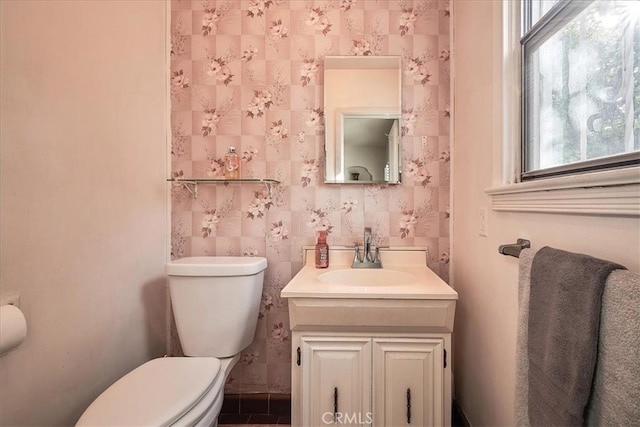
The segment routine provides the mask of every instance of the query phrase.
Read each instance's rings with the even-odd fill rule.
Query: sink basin
[[[452,332],[457,293],[426,265],[426,251],[422,249],[392,249],[381,251],[383,269],[350,269],[354,250],[350,248],[338,249],[330,248],[332,266],[326,269],[315,268],[315,247],[310,247],[305,250],[305,264],[281,291],[281,297],[288,299],[290,328],[295,332],[306,329],[321,330],[329,327],[366,329],[379,327],[388,332],[405,331],[407,327],[429,332]]]
[[[328,271],[320,274],[316,277],[320,282],[328,283],[352,286],[389,286],[409,284],[415,282],[417,278],[412,274],[406,272],[390,269],[343,269]]]

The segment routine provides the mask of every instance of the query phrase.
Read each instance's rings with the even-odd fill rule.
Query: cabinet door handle
[[[338,391],[337,387],[334,387],[334,423],[337,422],[338,404]]]
[[[301,364],[301,351],[300,347],[297,347],[297,358],[296,362],[299,367]]]
[[[407,423],[410,424],[411,424],[411,393],[410,388],[408,388],[406,393],[407,399]]]

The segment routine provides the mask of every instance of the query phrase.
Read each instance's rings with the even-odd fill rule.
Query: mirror
[[[400,148],[401,134],[401,56],[326,56],[324,63],[325,158],[325,183],[380,184],[398,184],[401,180],[401,169],[402,161]]]

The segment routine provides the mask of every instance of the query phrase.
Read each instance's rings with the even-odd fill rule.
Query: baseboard
[[[266,423],[281,424],[290,422],[291,406],[291,394],[259,393],[252,393],[250,394],[225,394],[223,406],[221,412],[221,424],[244,424],[261,422]],[[452,403],[452,427],[472,427],[458,402],[454,399]]]
[[[220,416],[219,421],[219,425],[230,424],[290,424],[291,408],[291,394],[267,393],[249,393],[247,394],[225,394]]]
[[[471,427],[471,426],[464,412],[455,398],[452,403],[452,426],[455,427]]]

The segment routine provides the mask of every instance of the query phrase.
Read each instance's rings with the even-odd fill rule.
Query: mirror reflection
[[[325,139],[325,183],[352,183],[356,184],[377,183],[398,184],[401,180],[400,124],[401,112],[401,65],[399,56],[329,56],[325,58],[324,71]]]

